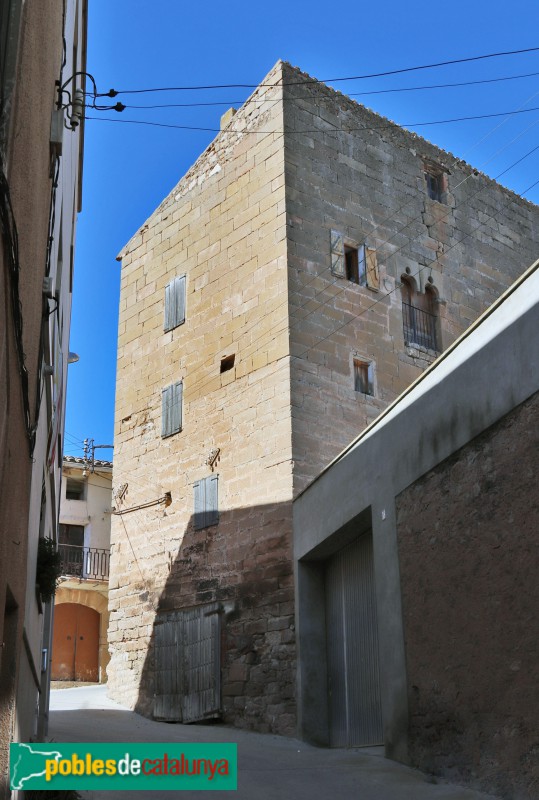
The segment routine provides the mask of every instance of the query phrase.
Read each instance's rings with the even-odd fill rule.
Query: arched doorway
[[[63,680],[97,682],[99,673],[98,667],[99,659],[99,632],[100,616],[98,612],[91,608],[77,603],[62,603],[55,608],[52,652],[51,673],[52,680]]]

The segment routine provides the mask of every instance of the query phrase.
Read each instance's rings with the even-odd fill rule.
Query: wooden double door
[[[51,676],[52,680],[59,680],[97,682],[99,678],[99,630],[100,616],[98,612],[91,608],[77,603],[64,603],[55,607],[54,620]]]

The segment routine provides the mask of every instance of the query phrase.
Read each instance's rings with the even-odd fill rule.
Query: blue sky
[[[332,3],[274,0],[267,4],[209,0],[201,5],[173,0],[155,0],[151,4],[137,0],[89,0],[88,71],[94,76],[99,92],[184,85],[258,84],[280,57],[321,80],[375,73],[485,54],[538,46],[539,7],[529,1],[436,3],[392,0],[382,4],[336,0]],[[80,355],[80,362],[69,367],[65,454],[82,455],[82,439],[92,437],[98,445],[113,442],[115,374],[120,268],[115,256],[216,135],[212,132],[163,128],[107,121],[102,118],[141,120],[185,126],[219,128],[219,116],[231,105],[239,106],[252,91],[246,88],[118,96],[124,104],[224,103],[186,108],[127,109],[122,113],[89,111],[86,123],[83,202],[77,233],[71,348]],[[402,124],[539,108],[539,75],[473,86],[357,96],[358,101]],[[494,177],[539,144],[539,110],[511,116],[414,128],[416,132]],[[381,78],[340,82],[332,85],[348,94],[539,73],[539,51]],[[539,178],[539,149],[502,177],[501,183],[520,193]],[[539,203],[539,185],[525,196]],[[101,450],[96,455],[111,457],[112,451]]]

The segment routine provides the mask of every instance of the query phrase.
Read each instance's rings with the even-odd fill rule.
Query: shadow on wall
[[[191,517],[176,558],[171,562],[165,588],[154,600],[155,616],[151,637],[140,675],[138,697],[135,708],[139,713],[164,719],[189,721],[216,716],[237,726],[264,732],[295,735],[295,649],[291,503],[275,503],[223,512],[216,524],[198,528],[207,520]],[[138,606],[132,613],[140,613],[140,600],[152,600],[148,592],[133,595]],[[130,643],[125,639],[115,644],[120,651]],[[219,693],[221,697],[221,708],[218,714]]]

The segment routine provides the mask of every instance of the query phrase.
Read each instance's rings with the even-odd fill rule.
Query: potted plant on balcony
[[[42,602],[48,602],[53,599],[56,591],[58,580],[62,573],[61,566],[61,557],[57,549],[54,541],[50,538],[40,537],[38,541],[38,551],[36,575],[36,590]]]

